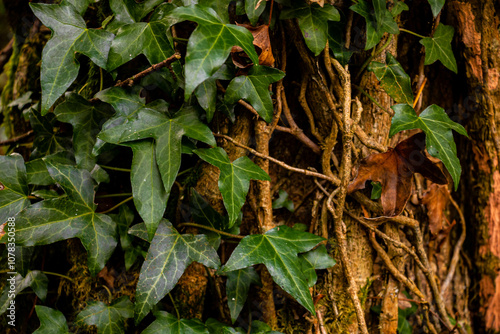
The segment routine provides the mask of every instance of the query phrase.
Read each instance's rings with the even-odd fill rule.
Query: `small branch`
[[[239,239],[243,239],[245,237],[244,236],[232,234],[227,232],[221,231],[211,227],[199,224],[194,223],[190,223],[186,222],[187,223],[182,223],[178,224],[179,227],[186,226],[201,228],[207,230],[223,235],[230,237]]]
[[[376,240],[375,237],[375,233],[371,232],[369,236],[370,236],[370,240],[373,246],[391,274],[394,277],[403,284],[415,295],[421,299],[422,303],[427,303],[426,299],[423,293],[419,290],[415,284],[398,270],[397,269],[392,262],[389,256]]]
[[[415,99],[413,105],[414,110],[419,100],[424,87],[427,81],[427,79],[425,76],[424,79],[418,91]]]
[[[29,131],[21,135],[17,136],[13,138],[7,139],[9,140],[0,141],[0,146],[5,146],[18,143],[19,142],[33,134],[35,132],[32,130]]]
[[[315,123],[313,114],[307,102],[306,98],[306,94],[307,86],[309,78],[306,76],[304,76],[301,84],[301,88],[299,98],[298,97],[299,102],[304,110],[309,121],[311,132],[318,141],[321,142],[324,140],[317,130],[315,126]]]
[[[461,235],[455,246],[452,258],[450,262],[449,269],[448,273],[444,281],[441,286],[441,295],[445,294],[453,279],[460,255],[460,251],[465,240],[466,236],[466,224],[464,216],[462,211],[456,201],[452,197],[448,191],[449,198],[451,202],[459,214],[462,231]]]
[[[260,153],[249,147],[244,145],[237,142],[232,138],[228,136],[222,134],[212,133],[217,137],[223,138],[229,141],[236,146],[243,148],[247,150],[251,153],[261,158],[267,159],[288,170],[299,173],[309,176],[317,177],[318,178],[327,180],[331,182],[335,185],[340,184],[340,180],[335,176],[329,177],[326,175],[319,173],[303,169],[296,168],[288,165],[281,161],[266,155]]]
[[[116,87],[132,86],[136,80],[140,79],[159,69],[163,68],[168,66],[175,61],[181,58],[180,54],[176,52],[173,55],[159,63],[153,65],[147,69],[134,75],[131,77],[123,81],[116,83],[115,86]]]
[[[101,212],[98,213],[102,214],[106,214],[113,211],[122,205],[133,199],[133,196],[131,196],[116,205],[112,207],[111,208]]]

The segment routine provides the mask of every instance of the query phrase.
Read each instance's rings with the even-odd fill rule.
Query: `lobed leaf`
[[[28,198],[29,193],[26,170],[23,157],[16,153],[6,156],[0,156],[0,169],[3,173],[0,173],[0,224],[4,224],[8,218],[16,216],[19,212],[30,205],[30,202]]]
[[[425,49],[425,65],[429,65],[433,63],[437,60],[440,60],[442,64],[453,72],[457,73],[457,66],[455,58],[451,46],[451,42],[453,38],[454,32],[454,28],[451,26],[447,26],[443,24],[439,24],[433,36],[434,37],[427,37],[420,40],[420,44],[424,45]]]
[[[284,290],[290,294],[302,305],[313,314],[315,314],[315,308],[309,290],[309,284],[307,276],[304,273],[302,267],[302,261],[297,254],[309,251],[324,239],[318,236],[308,233],[295,230],[285,226],[278,226],[261,235],[250,235],[245,237],[239,244],[233,252],[229,260],[223,268],[223,272],[228,272],[249,267],[256,264],[264,264],[276,283]]]
[[[100,301],[89,302],[86,308],[79,313],[76,320],[77,323],[82,322],[90,326],[95,325],[97,328],[99,334],[114,334],[125,333],[124,324],[124,319],[133,317],[133,305],[128,296],[122,296],[112,302],[109,306]]]
[[[208,330],[202,322],[198,319],[179,319],[172,315],[164,311],[160,311],[155,313],[156,320],[143,331],[142,334],[170,333],[173,334],[209,334]]]
[[[252,266],[247,268],[241,269],[228,272],[227,275],[226,287],[227,301],[231,316],[232,323],[236,321],[246,301],[251,284],[260,284],[260,277]]]
[[[24,278],[19,274],[13,276],[9,276],[9,278],[13,277],[15,281],[14,285],[15,287],[15,291],[11,291],[9,287],[11,283],[7,281],[5,288],[4,288],[0,297],[0,314],[4,313],[10,305],[10,295],[13,294],[16,296],[22,291],[30,287],[41,300],[44,301],[46,297],[48,289],[48,279],[44,273],[38,270],[34,270],[29,272]]]
[[[135,317],[136,323],[140,322],[147,314],[166,294],[172,290],[183,273],[186,268],[194,261],[198,262],[208,267],[216,269],[220,266],[220,261],[216,252],[208,243],[205,235],[179,234],[168,221],[162,220],[151,243],[146,259],[141,269],[136,292]]]
[[[70,334],[69,330],[65,316],[59,311],[51,308],[40,305],[36,305],[35,308],[38,318],[40,322],[40,327],[32,334]]]

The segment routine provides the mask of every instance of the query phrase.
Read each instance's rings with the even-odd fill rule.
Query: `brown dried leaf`
[[[427,213],[429,220],[429,226],[430,232],[434,235],[440,232],[443,228],[443,221],[445,220],[445,216],[444,211],[449,200],[448,189],[446,185],[442,185],[432,184],[429,189],[425,194],[421,202],[427,207]]]
[[[349,185],[347,190],[349,194],[360,189],[364,189],[366,181],[370,180],[380,182],[382,186],[381,202],[383,210],[383,216],[388,217],[393,217],[398,215],[402,212],[411,193],[412,189],[412,183],[411,181],[413,173],[418,173],[435,183],[442,184],[446,184],[447,180],[445,175],[439,165],[434,163],[427,158],[425,151],[425,134],[419,133],[401,142],[395,147],[384,153],[373,154],[364,159],[359,166],[357,176]]]
[[[241,24],[235,23],[239,26],[241,26],[249,30],[252,34],[254,38],[253,44],[254,44],[256,51],[259,56],[259,65],[273,66],[275,60],[272,53],[272,49],[269,34],[269,25],[261,25],[257,27],[254,27],[248,24]],[[231,51],[232,58],[233,62],[237,67],[242,68],[246,68],[252,66],[252,64],[249,59],[248,55],[244,52],[242,48],[238,46],[234,46]]]

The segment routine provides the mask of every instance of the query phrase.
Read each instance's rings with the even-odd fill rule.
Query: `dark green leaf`
[[[251,68],[246,76],[239,76],[233,79],[227,88],[225,96],[225,102],[229,104],[236,103],[239,99],[244,99],[251,103],[252,105],[262,118],[268,122],[271,122],[273,115],[273,105],[270,94],[269,85],[274,82],[281,80],[285,75],[282,71],[269,67],[256,65]]]
[[[134,214],[130,208],[126,205],[122,205],[120,208],[119,214],[110,214],[109,216],[116,222],[117,226],[118,233],[120,238],[120,243],[121,247],[125,254],[125,264],[126,270],[129,270],[136,261],[140,253],[140,251],[134,247],[132,241],[133,237],[128,234],[129,226],[134,220]]]
[[[142,140],[126,144],[133,149],[133,155],[131,171],[131,179],[133,198],[135,206],[140,215],[148,228],[149,236],[149,240],[152,240],[155,231],[159,223],[163,216],[167,203],[168,195],[165,191],[157,164],[154,142],[150,140]]]
[[[260,284],[260,280],[259,276],[253,267],[250,267],[233,271],[227,273],[226,290],[229,308],[232,322],[234,323],[238,317],[246,301],[251,284]]]
[[[432,12],[434,17],[438,17],[437,16],[443,7],[445,3],[445,0],[428,0],[429,3],[431,7]]]
[[[282,334],[281,332],[273,331],[269,325],[261,321],[257,320],[253,320],[252,322],[251,329],[251,334]]]
[[[404,70],[399,62],[390,53],[386,53],[386,64],[375,62],[371,62],[367,69],[373,72],[381,83],[382,88],[398,103],[406,103],[412,105],[413,103],[413,94],[411,86],[411,80],[408,74]]]
[[[48,289],[48,279],[45,274],[37,270],[28,272],[28,273],[24,279],[20,274],[15,275],[8,275],[6,285],[0,297],[0,314],[3,314],[11,304],[10,305],[10,300],[9,295],[13,294],[16,296],[22,291],[30,286],[37,296],[44,302]],[[15,286],[15,290],[13,293],[10,289],[11,283],[11,279]]]
[[[75,157],[78,167],[91,171],[94,168],[96,159],[92,152],[98,134],[104,121],[110,117],[114,113],[110,106],[104,103],[91,103],[79,95],[71,92],[65,95],[66,100],[55,108],[54,114],[59,121],[69,123],[73,126],[73,148],[75,153]]]
[[[35,247],[26,247],[16,246],[14,251],[15,257],[15,271],[25,277],[28,274],[31,263],[31,260]],[[8,228],[8,226],[5,227]]]
[[[245,0],[245,11],[249,20],[251,24],[255,26],[259,19],[261,14],[263,13],[266,7],[266,1],[254,0]]]
[[[164,19],[159,15],[154,15],[149,22],[144,22],[132,23],[124,26],[119,29],[115,38],[112,43],[107,64],[108,71],[112,71],[141,54],[145,55],[148,60],[152,65],[160,62],[168,58],[174,54],[174,50],[167,37],[167,31],[170,23],[168,19]]]
[[[211,145],[215,145],[216,143],[212,133],[208,127],[199,120],[197,113],[193,108],[184,108],[173,119],[155,110],[146,108],[139,111],[136,119],[131,119],[126,123],[100,133],[99,138],[105,141],[117,144],[149,138],[155,139],[154,155],[152,151],[152,145],[142,144],[141,148],[149,151],[139,153],[136,148],[134,155],[138,155],[137,162],[143,169],[150,162],[146,170],[150,170],[147,176],[141,177],[142,170],[135,168],[131,178],[134,194],[141,196],[135,201],[141,205],[139,212],[145,221],[151,238],[161,218],[166,204],[164,200],[169,193],[180,168],[182,143],[183,134]],[[164,189],[146,189],[144,181],[149,179],[149,185],[160,180],[158,170],[161,175]],[[152,192],[162,196],[151,201]],[[154,158],[157,163],[157,167],[151,167]],[[116,134],[120,134],[118,139]]]
[[[220,322],[212,318],[209,318],[206,322],[205,324],[208,329],[210,334],[245,334],[248,333],[240,328],[234,328],[230,327],[226,324]]]
[[[252,162],[248,157],[244,156],[239,158],[232,163],[224,150],[219,147],[209,149],[199,149],[194,151],[200,158],[220,169],[219,183],[218,184],[223,198],[224,204],[229,215],[229,228],[234,224],[243,205],[246,199],[251,179],[258,180],[270,180],[270,176]]]
[[[32,334],[66,334],[70,333],[69,330],[66,319],[63,314],[59,311],[51,308],[39,305],[36,305],[35,308],[36,313],[40,322],[40,327]]]
[[[26,162],[26,170],[27,174],[28,184],[41,185],[49,185],[54,183],[53,179],[48,172],[44,161],[41,158]]]
[[[27,180],[26,169],[24,163],[23,157],[16,153],[14,153],[8,156],[0,156],[0,220],[0,224],[5,223],[9,217],[14,217],[22,210],[30,205],[28,197],[29,192]]]
[[[151,243],[146,259],[141,269],[136,292],[135,317],[136,323],[140,322],[147,314],[167,293],[171,291],[187,267],[194,261],[198,262],[208,267],[216,269],[220,266],[220,261],[216,252],[208,243],[205,235],[179,234],[172,226],[170,222],[162,220]]]
[[[283,190],[279,190],[279,198],[273,201],[272,208],[274,209],[287,208],[289,212],[293,212],[294,210],[294,205],[293,201],[288,198],[288,194],[287,192]]]
[[[49,199],[36,203],[20,213],[16,218],[16,243],[27,246],[49,244],[61,240],[78,237],[88,252],[88,264],[91,274],[95,275],[102,269],[112,253],[116,245],[116,226],[110,217],[95,212],[96,206],[93,202],[94,196],[94,185],[90,174],[87,170],[78,169],[72,166],[55,164],[50,160],[46,160],[46,165],[51,176],[61,187],[65,192],[67,196],[54,199]]]
[[[378,5],[378,14],[379,18],[378,21],[373,8],[366,0],[359,0],[356,4],[352,5],[350,9],[364,17],[366,22],[366,41],[365,50],[371,49],[379,43],[385,32],[393,34],[399,34],[399,29],[391,13],[384,7]],[[376,0],[379,1],[383,0]]]
[[[87,56],[98,66],[105,68],[109,51],[114,35],[104,30],[92,29],[87,29],[85,22],[73,5],[66,3],[56,5],[38,4],[30,3],[30,7],[43,24],[53,30],[53,36],[43,49],[41,73],[42,99],[42,115],[46,114],[57,99],[61,96],[77,77],[80,64],[75,60],[75,53],[81,53]]]
[[[310,5],[302,1],[295,1],[294,8],[283,10],[280,16],[280,19],[285,19],[298,18],[299,26],[307,46],[317,56],[326,47],[328,28],[328,21],[340,21],[340,15],[336,8],[331,5],[326,4],[322,7],[315,3]]]
[[[420,40],[420,44],[424,45],[425,49],[425,65],[433,64],[436,60],[440,60],[442,64],[453,72],[457,73],[457,66],[456,62],[451,46],[451,42],[453,38],[454,32],[454,28],[451,26],[447,26],[443,24],[439,24],[433,36],[434,37],[427,37]]]
[[[160,311],[155,313],[156,320],[143,331],[142,334],[155,334],[159,333],[180,334],[209,334],[209,331],[201,321],[197,319],[179,319],[172,315],[164,311]]]
[[[92,0],[64,0],[60,3],[68,3],[72,4],[80,15],[83,15],[91,2],[95,2]]]
[[[127,24],[131,23],[138,22],[143,18],[156,6],[163,2],[163,0],[147,0],[139,2],[132,0],[110,0],[110,7],[115,15],[115,20],[123,24]]]
[[[276,283],[287,292],[293,296],[297,301],[313,314],[315,314],[314,305],[309,290],[307,278],[302,269],[302,260],[296,254],[309,251],[324,239],[318,236],[309,233],[297,231],[286,226],[280,226],[270,230],[262,235],[250,235],[245,237],[239,244],[233,252],[223,270],[225,272],[241,269],[260,263],[264,264]]]
[[[325,245],[319,245],[317,248],[304,254],[300,254],[299,257],[303,260],[302,265],[303,273],[307,278],[308,286],[312,287],[316,284],[317,278],[316,269],[325,269],[333,267],[337,262],[329,255]]]
[[[200,105],[206,112],[208,122],[211,122],[216,109],[216,105],[217,89],[216,80],[230,80],[233,78],[234,74],[226,65],[222,65],[220,69],[213,75],[209,78],[203,82],[196,88],[194,92]]]
[[[32,101],[32,99],[30,97],[32,93],[31,91],[28,91],[20,97],[16,99],[8,104],[8,107],[16,107],[20,110],[24,109],[23,108],[26,104],[30,104]]]
[[[396,0],[391,10],[391,14],[395,17],[402,13],[402,11],[408,11],[409,9],[408,5],[401,1]]]
[[[70,150],[72,146],[69,138],[59,136],[55,127],[57,121],[53,113],[43,116],[37,111],[32,108],[29,116],[30,120],[30,124],[35,133],[35,138],[33,144],[34,149],[30,157],[31,160],[56,153]]]
[[[197,27],[190,36],[187,48],[185,71],[186,82],[185,87],[185,99],[187,100],[196,87],[215,73],[222,65],[229,55],[232,47],[237,45],[243,48],[254,64],[258,64],[258,56],[253,45],[253,36],[247,29],[226,23],[217,16],[214,11],[206,7],[195,5],[187,7],[181,7],[177,8],[172,12],[172,16],[184,20],[189,20],[198,23]]]
[[[398,325],[397,329],[399,334],[412,334],[413,332],[412,328],[410,324],[406,318],[400,315],[398,315]]]
[[[452,129],[461,134],[467,136],[466,130],[459,124],[451,120],[441,107],[434,105],[427,107],[418,117],[415,111],[410,105],[404,104],[399,104],[391,107],[395,112],[392,122],[390,132],[390,137],[400,131],[414,129],[422,129],[426,135],[426,144],[427,150],[431,155],[440,159],[444,164],[450,173],[455,185],[455,189],[457,189],[461,172],[460,162],[457,156],[456,146],[453,138]]]
[[[51,199],[60,197],[60,195],[55,191],[51,189],[41,189],[34,191],[31,193],[32,195],[42,199]]]
[[[346,49],[345,44],[345,30],[345,19],[340,22],[334,22],[332,21],[328,22],[328,38],[329,46],[333,53],[335,58],[343,65],[347,65],[351,56],[352,56],[353,52]]]
[[[128,296],[123,296],[118,299],[113,301],[109,306],[100,301],[89,302],[87,307],[78,314],[76,322],[82,322],[90,326],[95,325],[97,328],[99,334],[112,334],[125,333],[124,326],[124,319],[133,317],[133,305]]]

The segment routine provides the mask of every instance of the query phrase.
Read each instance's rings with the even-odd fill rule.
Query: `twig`
[[[450,262],[448,273],[446,277],[441,286],[441,294],[444,295],[447,290],[453,279],[460,255],[460,251],[465,240],[466,236],[466,224],[464,216],[462,211],[456,201],[452,197],[448,191],[449,198],[451,202],[459,214],[462,231],[461,235],[455,246],[452,258]]]
[[[152,72],[162,68],[168,66],[175,61],[181,58],[180,54],[176,52],[173,55],[159,63],[153,65],[147,69],[134,75],[131,77],[123,81],[120,81],[115,84],[115,87],[117,87],[132,86],[136,80],[140,79],[148,75]]]
[[[291,114],[286,98],[282,81],[279,81],[277,85],[277,90],[281,91],[282,104],[283,112],[290,126],[291,132],[295,137],[303,143],[310,148],[318,155],[321,151],[318,145],[315,143],[308,137],[304,134],[303,130],[298,127]],[[281,129],[277,127],[278,131]]]
[[[131,170],[131,169],[122,168],[110,166],[102,165],[99,166],[102,167],[102,168],[112,170],[124,172],[129,172],[130,174]]]
[[[236,146],[243,148],[247,150],[251,153],[258,157],[263,158],[275,163],[280,166],[291,171],[323,179],[327,180],[331,182],[336,185],[340,185],[340,180],[336,176],[330,177],[326,175],[319,173],[303,169],[292,167],[281,161],[266,155],[260,153],[249,147],[237,142],[232,138],[226,135],[214,133],[213,134],[217,137],[223,138],[229,141]]]
[[[35,132],[32,130],[29,131],[21,135],[2,141],[0,141],[0,146],[5,146],[18,143],[19,142],[33,134]]]
[[[427,83],[427,79],[428,78],[424,77],[422,84],[421,84],[416,97],[413,104],[413,108],[415,108],[419,100],[424,87],[425,87],[426,81]]]
[[[338,189],[338,205],[335,212],[331,206],[331,196],[327,202],[327,207],[334,217],[335,232],[339,247],[339,251],[342,262],[342,267],[348,283],[348,291],[353,303],[361,333],[368,334],[368,331],[361,303],[358,296],[358,287],[353,275],[352,270],[347,252],[347,242],[344,230],[343,215],[343,210],[347,193],[347,187],[350,180],[351,169],[352,165],[351,156],[353,141],[353,133],[351,116],[351,85],[350,76],[347,70],[347,65],[344,69],[341,64],[335,59],[331,59],[333,64],[339,75],[343,86],[342,107],[342,120],[343,124],[342,131],[343,151],[340,171],[341,177],[341,182]]]
[[[304,76],[301,83],[301,88],[299,98],[298,97],[299,102],[304,110],[309,121],[311,132],[318,141],[321,142],[324,140],[317,130],[315,126],[315,123],[313,114],[308,104],[305,96],[307,88],[308,80],[309,80],[308,76]]]
[[[184,222],[186,223],[182,223],[178,224],[179,227],[186,226],[201,228],[207,230],[223,235],[230,237],[239,239],[243,239],[244,237],[245,236],[237,235],[233,234],[215,229],[215,228],[199,224]]]
[[[424,295],[413,282],[399,271],[394,265],[391,260],[389,256],[376,240],[375,233],[371,232],[369,236],[370,236],[370,240],[373,246],[391,274],[394,277],[403,284],[414,294],[421,299],[422,303],[427,303],[426,299]]]

